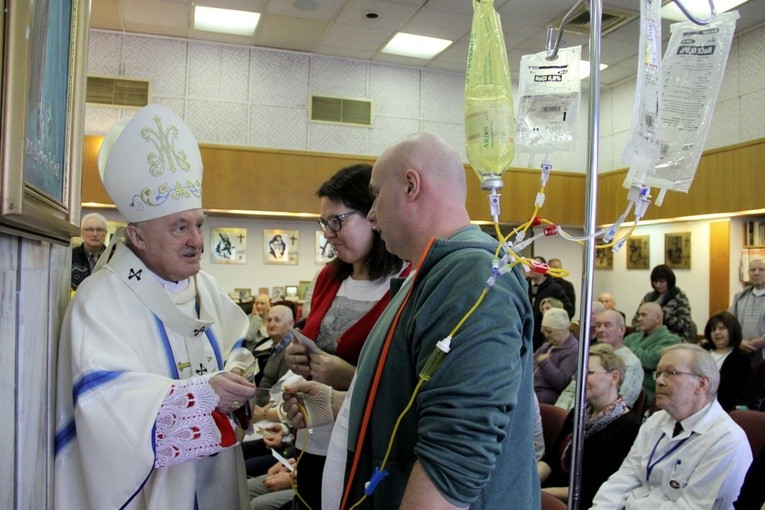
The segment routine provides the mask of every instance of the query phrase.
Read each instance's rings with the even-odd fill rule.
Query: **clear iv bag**
[[[515,153],[515,126],[510,75],[507,56],[499,18],[493,7],[493,0],[473,0],[474,13],[467,61],[465,95],[465,140],[468,160],[481,180],[482,189],[502,189],[502,176],[513,160]]]
[[[734,11],[717,15],[709,25],[699,26],[691,22],[674,23],[671,27],[671,37],[663,62],[663,80],[661,122],[661,149],[659,162],[654,171],[648,175],[647,185],[686,193],[692,183],[704,146],[733,38],[738,12]]]
[[[661,46],[662,42],[661,25],[661,2],[650,0],[641,0],[640,34],[636,86],[636,96],[634,105],[631,129],[622,156],[622,161],[630,166],[630,174],[635,176],[633,180],[642,181],[647,173],[652,170],[658,161],[660,149],[659,134],[660,125],[659,116],[661,97],[662,77]],[[625,180],[625,187],[630,187]]]
[[[517,145],[519,150],[534,153],[548,153],[558,150],[571,150],[575,149],[577,117],[581,94],[581,84],[578,71],[581,58],[581,46],[560,48],[555,59],[547,60],[548,51],[522,56],[519,77],[517,128]]]

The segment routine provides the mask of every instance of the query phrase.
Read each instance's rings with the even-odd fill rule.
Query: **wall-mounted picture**
[[[594,265],[595,269],[613,269],[613,253],[612,248],[602,248],[596,249],[595,256],[595,263]]]
[[[264,232],[264,262],[268,264],[298,265],[299,232],[296,230],[286,230],[266,229]]]
[[[650,240],[649,236],[631,236],[627,242],[627,269],[649,269],[650,265]]]
[[[286,294],[286,290],[284,286],[276,286],[271,288],[271,299],[272,303],[278,301],[283,300]]]
[[[258,290],[258,295],[263,295],[270,296],[269,288],[267,287],[260,287]]]
[[[691,269],[691,232],[684,232],[682,233],[669,233],[665,234],[665,264],[671,268],[682,269]]]
[[[318,265],[323,265],[333,260],[336,255],[330,243],[324,236],[322,231],[316,231],[315,256],[315,263]]]
[[[210,243],[211,262],[215,263],[238,264],[246,264],[246,254],[247,232],[246,228],[211,228]]]
[[[301,301],[305,301],[306,297],[306,294],[310,286],[311,282],[306,280],[307,281],[300,281],[298,285],[298,299]]]
[[[298,299],[298,286],[294,285],[286,285],[285,288],[285,298],[294,300]]]

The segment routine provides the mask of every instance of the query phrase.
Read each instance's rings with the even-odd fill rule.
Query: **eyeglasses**
[[[587,372],[588,375],[610,373],[609,371],[601,371],[590,369]]]
[[[91,228],[85,228],[81,230],[83,231],[91,234],[95,233],[98,234],[102,234],[106,232],[106,229],[98,227],[99,228],[95,228],[89,227]]]
[[[355,214],[361,213],[361,210],[354,210],[342,214],[330,216],[328,219],[319,218],[317,222],[320,228],[324,231],[328,229],[335,233],[339,232],[342,227],[342,223],[344,219]]]
[[[697,374],[693,373],[674,370],[658,371],[658,370],[653,372],[653,379],[656,380],[662,375],[667,378],[673,379],[681,375],[686,375],[700,377],[702,377]]]

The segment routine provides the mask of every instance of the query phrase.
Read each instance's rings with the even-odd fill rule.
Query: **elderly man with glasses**
[[[719,371],[711,355],[699,346],[691,344],[678,344],[665,349],[653,375],[656,382],[656,404],[661,410],[652,415],[641,428],[631,450],[619,469],[601,487],[594,499],[592,509],[728,509],[736,499],[752,458],[750,447],[745,433],[723,410],[715,398],[719,383]]]
[[[71,284],[71,290],[74,292],[86,277],[90,276],[97,261],[100,256],[105,249],[104,243],[107,231],[107,220],[100,214],[94,213],[84,215],[81,221],[81,237],[84,239],[82,244],[72,249]]]

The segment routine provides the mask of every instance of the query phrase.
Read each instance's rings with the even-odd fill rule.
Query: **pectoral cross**
[[[201,363],[199,365],[199,369],[196,370],[196,374],[198,375],[202,375],[208,372],[207,368]]]

